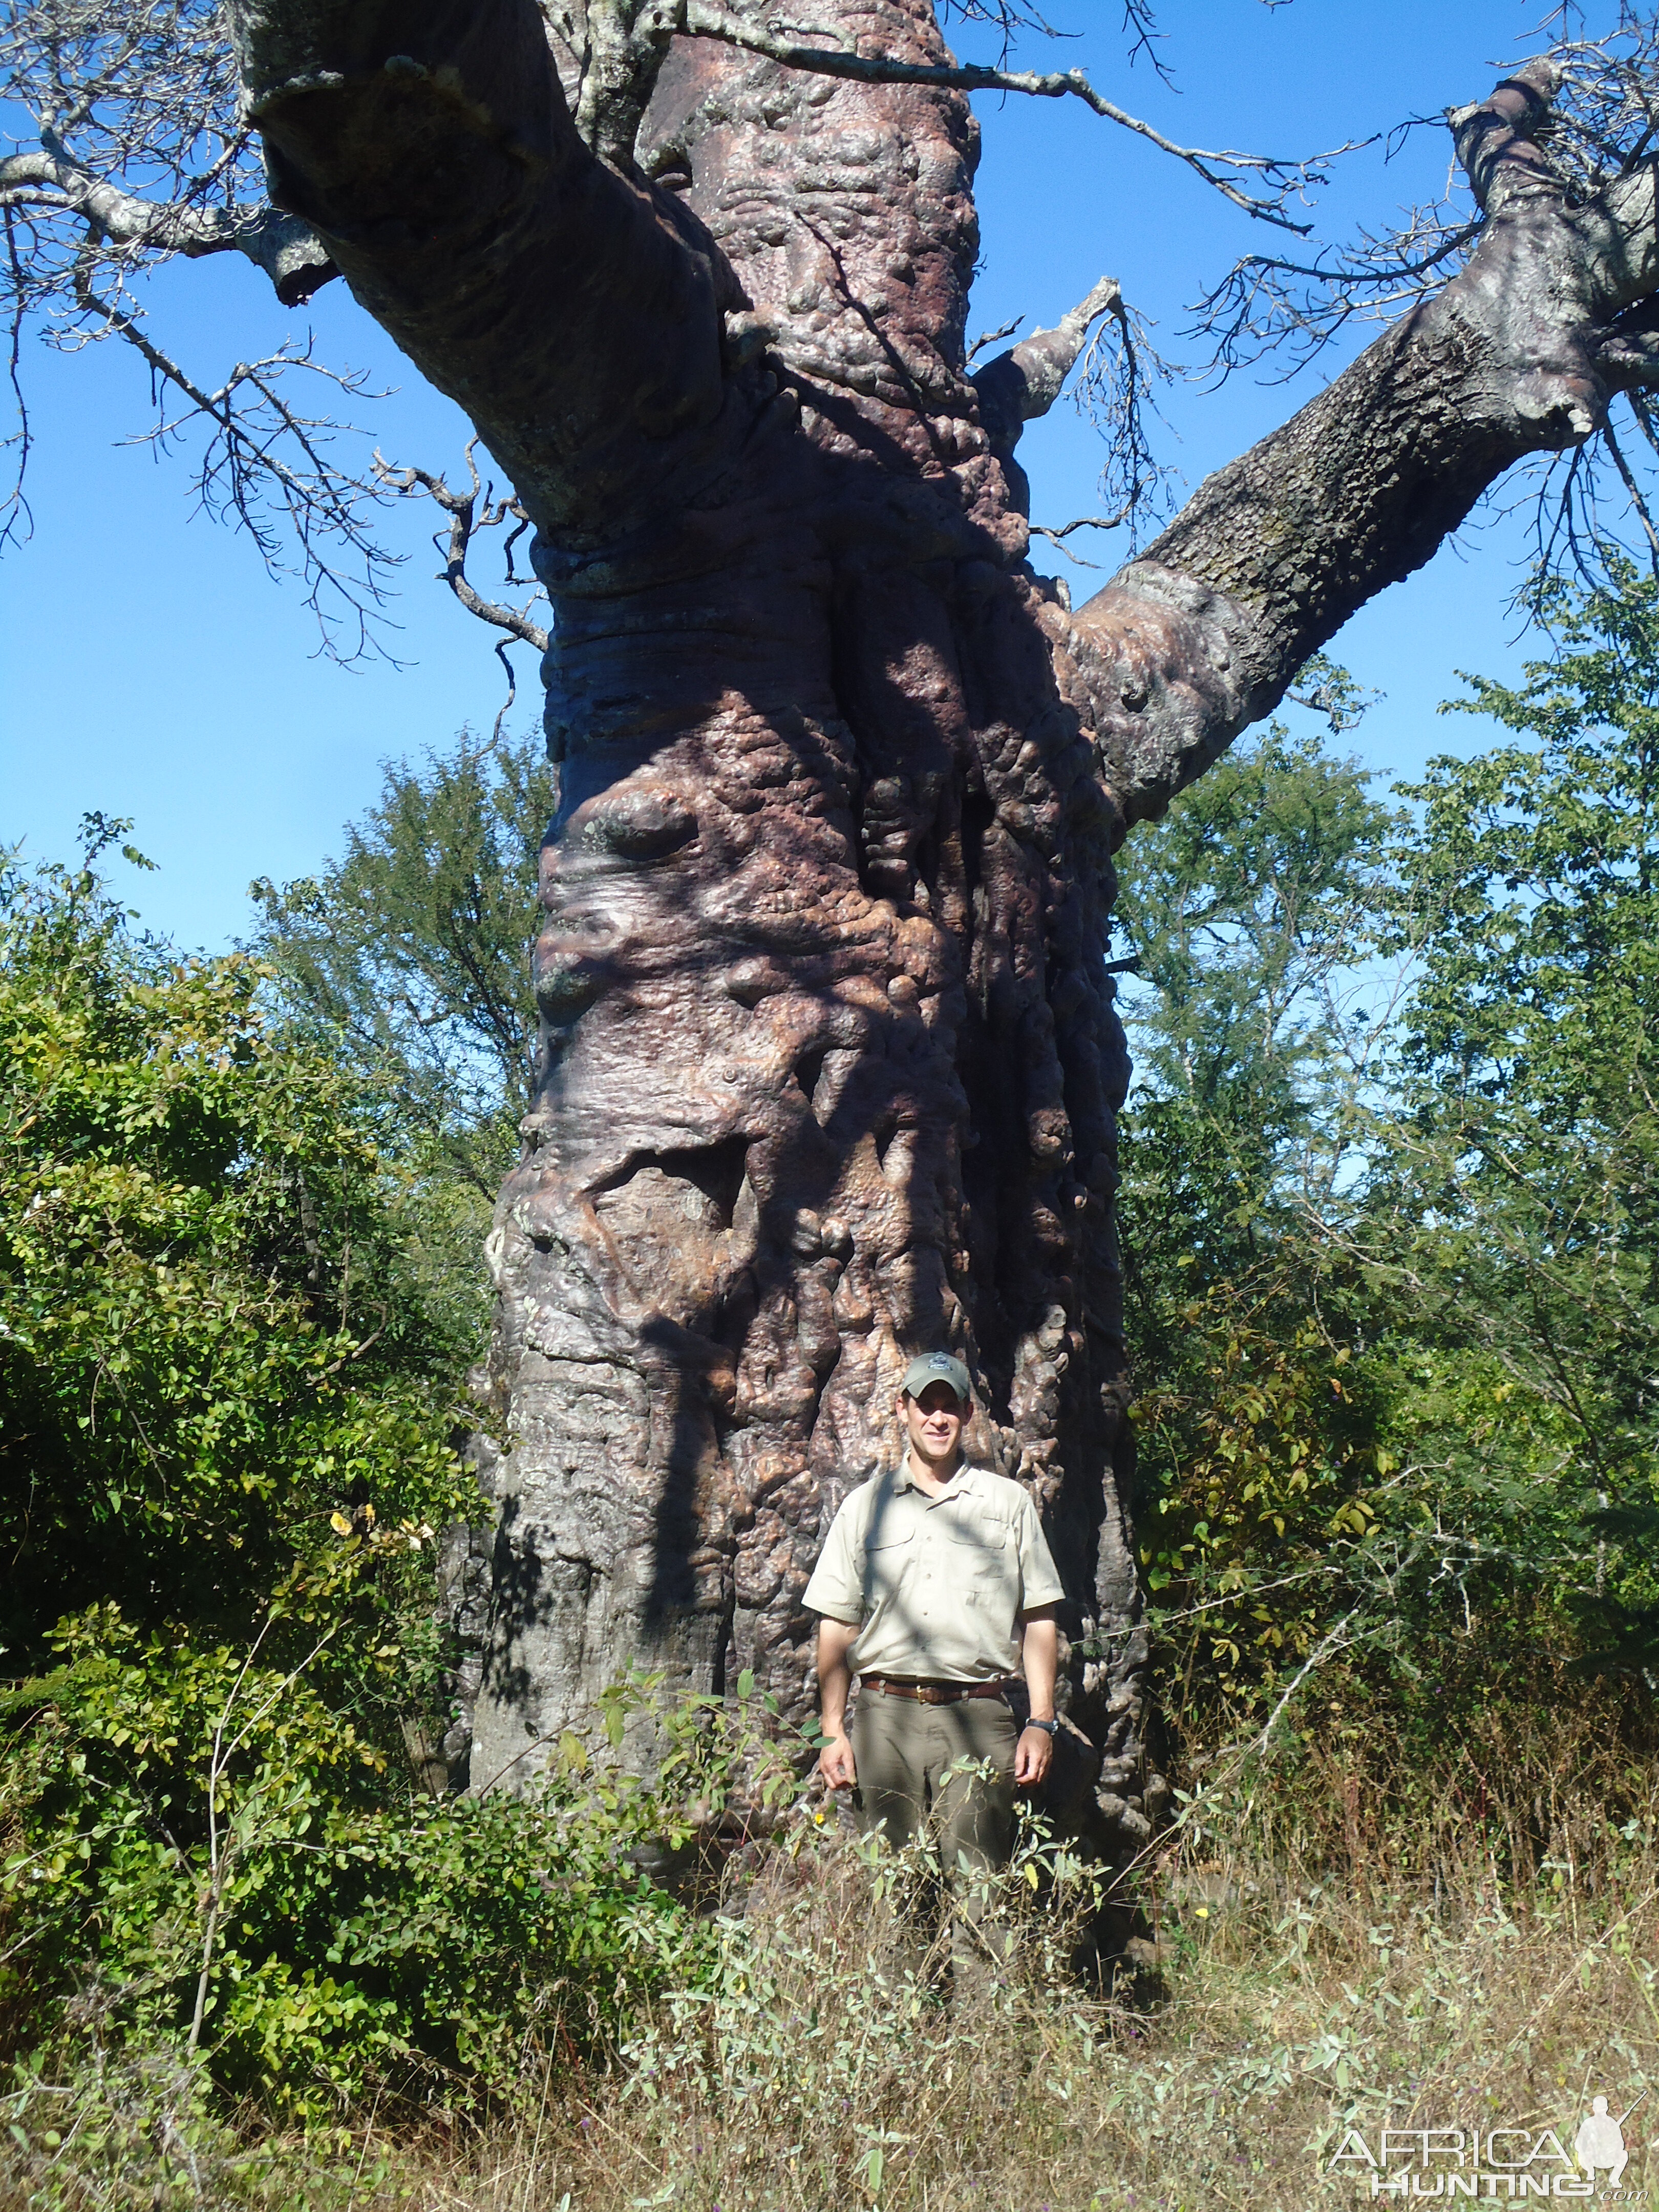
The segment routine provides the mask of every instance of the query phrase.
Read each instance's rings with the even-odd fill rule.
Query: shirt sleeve
[[[862,1620],[866,1608],[860,1576],[856,1572],[854,1497],[848,1497],[836,1512],[819,1559],[803,1595],[803,1604],[809,1610],[851,1626]]]
[[[1020,1609],[1022,1613],[1061,1601],[1066,1595],[1042,1532],[1036,1505],[1028,1494],[1022,1494],[1018,1522],[1018,1550],[1021,1585]]]

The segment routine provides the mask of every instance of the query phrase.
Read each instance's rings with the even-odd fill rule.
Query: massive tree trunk
[[[1567,210],[1528,140],[1549,87],[1520,79],[1459,120],[1460,146],[1492,217],[1474,264],[1265,446],[1204,485],[1167,535],[1079,613],[1031,566],[1016,438],[1057,392],[1087,319],[1076,316],[970,377],[963,359],[977,126],[959,92],[794,73],[732,46],[677,36],[605,47],[596,0],[584,82],[528,0],[374,7],[362,0],[247,0],[237,11],[245,78],[281,203],[315,228],[363,304],[475,422],[537,523],[536,566],[555,604],[546,720],[562,798],[545,846],[536,976],[546,1037],[539,1094],[490,1241],[501,1304],[490,1374],[514,1442],[498,1466],[493,1640],[477,1715],[473,1781],[520,1780],[631,1664],[717,1692],[750,1667],[793,1717],[811,1713],[810,1623],[799,1600],[829,1515],[889,1446],[896,1382],[914,1352],[944,1345],[967,1359],[982,1389],[975,1443],[1036,1494],[1068,1591],[1068,1708],[1103,1754],[1098,1805],[1119,1842],[1145,1837],[1142,1638],[1128,1517],[1129,1445],[1115,1241],[1114,1118],[1129,1073],[1105,962],[1115,847],[1278,699],[1302,663],[1369,594],[1419,563],[1512,459],[1587,434],[1640,330],[1607,327],[1652,288],[1651,179],[1638,173],[1620,209]],[[928,0],[822,0],[816,18],[902,63],[946,58]]]

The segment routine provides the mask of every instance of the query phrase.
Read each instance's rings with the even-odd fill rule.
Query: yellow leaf
[[[331,1514],[330,1520],[331,1528],[337,1533],[343,1535],[349,1535],[352,1532],[351,1522],[346,1516],[336,1510]]]

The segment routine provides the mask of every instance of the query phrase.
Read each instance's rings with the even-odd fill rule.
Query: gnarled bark
[[[1632,210],[1567,210],[1529,144],[1543,88],[1519,80],[1459,125],[1493,218],[1473,265],[1276,436],[1205,485],[1162,540],[1077,615],[1030,566],[1018,429],[1050,399],[1106,295],[970,379],[963,358],[976,126],[959,91],[792,73],[763,54],[682,38],[607,48],[605,116],[645,107],[638,143],[601,161],[571,119],[574,47],[551,54],[530,0],[377,9],[356,0],[245,0],[237,11],[250,96],[283,203],[317,232],[361,300],[477,424],[538,527],[535,563],[554,603],[547,723],[563,794],[544,852],[537,981],[546,1036],[541,1087],[490,1242],[501,1303],[490,1376],[516,1441],[498,1468],[494,1639],[477,1719],[474,1784],[532,1772],[542,1746],[632,1662],[717,1691],[749,1666],[795,1717],[811,1711],[810,1626],[799,1598],[830,1513],[887,1446],[896,1381],[915,1349],[948,1345],[981,1380],[978,1448],[1036,1492],[1066,1583],[1069,1709],[1102,1753],[1099,1810],[1115,1842],[1144,1838],[1142,1639],[1127,1514],[1129,1449],[1113,1206],[1115,1115],[1129,1073],[1104,961],[1115,844],[1271,705],[1353,606],[1420,561],[1519,453],[1585,434],[1613,373],[1605,333],[1652,285]],[[947,60],[927,0],[832,0],[824,26],[915,69]],[[1626,321],[1622,374],[1644,349]]]

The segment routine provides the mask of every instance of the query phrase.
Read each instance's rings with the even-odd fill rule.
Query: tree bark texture
[[[1146,1836],[1145,1662],[1127,1505],[1132,1461],[1112,1206],[1127,1060],[1105,964],[1115,846],[1278,699],[1303,662],[1370,593],[1420,563],[1516,456],[1586,435],[1606,403],[1609,330],[1653,287],[1651,179],[1638,173],[1623,210],[1568,210],[1528,141],[1549,86],[1523,77],[1459,120],[1460,145],[1492,216],[1474,264],[1273,438],[1205,484],[1163,539],[1078,613],[1030,564],[1018,432],[1056,393],[1085,330],[1077,316],[969,375],[963,335],[975,248],[975,122],[959,93],[805,76],[707,40],[667,41],[633,152],[598,158],[571,118],[594,94],[528,0],[374,6],[359,0],[247,0],[236,12],[246,83],[281,204],[313,227],[363,304],[476,423],[537,523],[536,566],[554,602],[546,721],[562,797],[544,849],[536,981],[545,1031],[540,1091],[490,1240],[501,1304],[489,1382],[514,1441],[496,1466],[493,1623],[471,1762],[474,1786],[524,1779],[630,1665],[718,1692],[749,1668],[795,1720],[814,1708],[804,1586],[835,1506],[891,1446],[895,1388],[915,1351],[956,1351],[980,1383],[975,1449],[1034,1491],[1068,1591],[1062,1698],[1098,1754],[1097,1829],[1121,1849]],[[814,17],[870,52],[926,64],[947,58],[928,0],[822,0]]]

